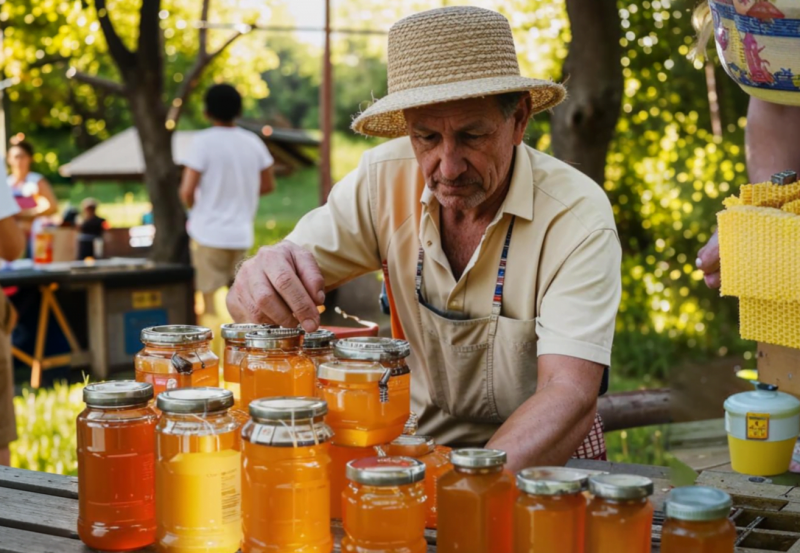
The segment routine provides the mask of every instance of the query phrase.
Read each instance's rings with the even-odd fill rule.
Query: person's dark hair
[[[507,119],[513,115],[516,110],[521,98],[530,93],[526,91],[515,91],[496,95],[495,96],[502,114]]]
[[[228,84],[218,84],[209,88],[205,95],[205,109],[207,114],[215,120],[225,123],[230,123],[241,114],[242,104],[242,97],[234,87]]]
[[[12,148],[17,147],[23,150],[29,157],[33,157],[34,151],[33,146],[29,143],[23,140],[23,141],[12,142],[9,146],[9,150]]]

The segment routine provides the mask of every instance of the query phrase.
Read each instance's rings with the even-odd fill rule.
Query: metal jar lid
[[[653,482],[649,478],[633,475],[607,474],[603,475],[589,476],[589,490],[594,495],[605,499],[628,500],[645,498],[653,494],[654,488]]]
[[[338,340],[334,349],[334,353],[337,358],[348,360],[391,361],[407,358],[411,354],[409,343],[404,340],[374,337],[354,337]]]
[[[504,451],[492,449],[473,448],[455,450],[451,452],[450,457],[451,462],[454,466],[464,468],[479,468],[500,467],[506,464],[507,459],[507,455]]]
[[[732,502],[731,496],[724,491],[713,488],[701,486],[688,486],[676,488],[670,491],[665,504],[665,511],[668,518],[686,521],[709,521],[725,519],[730,513]]]
[[[140,339],[142,343],[148,344],[165,345],[187,345],[196,344],[209,341],[213,338],[213,332],[209,328],[191,325],[164,325],[146,328],[141,331]]]
[[[289,422],[297,420],[321,418],[328,412],[327,403],[323,400],[305,397],[274,397],[253,400],[249,406],[249,411],[252,418],[257,421],[279,422]]]
[[[303,349],[319,349],[331,347],[333,341],[335,341],[336,337],[334,333],[325,329],[320,329],[311,333],[306,333],[303,340]]]
[[[247,334],[272,327],[274,325],[247,323],[228,323],[221,325],[221,335],[224,340],[231,340],[244,341]]]
[[[303,329],[297,327],[291,328],[274,326],[270,326],[247,334],[245,338],[246,347],[256,349],[281,349],[287,347],[299,347],[301,337],[304,333]]]
[[[588,474],[562,467],[535,467],[522,470],[516,477],[517,486],[519,490],[532,495],[545,495],[550,496],[580,493],[586,486]]]
[[[232,407],[234,403],[233,395],[231,391],[225,389],[213,387],[198,387],[196,388],[182,388],[161,392],[157,398],[157,406],[162,412],[180,414],[200,414],[224,411]]]
[[[425,477],[425,464],[419,461],[408,457],[369,457],[348,462],[346,468],[346,475],[349,480],[365,485],[380,487],[405,485],[423,481]]]
[[[319,366],[318,373],[318,378],[332,381],[354,383],[361,383],[380,382],[389,369],[385,368],[379,364],[370,365],[356,362],[345,362],[335,361],[333,362],[323,363]]]
[[[390,443],[390,445],[401,447],[423,448],[423,445],[427,450],[427,454],[433,451],[435,447],[435,442],[432,437],[419,435],[401,435]]]
[[[118,407],[144,405],[153,398],[154,393],[152,384],[145,382],[139,382],[131,380],[123,381],[108,381],[90,384],[83,388],[83,399],[86,404],[92,407]]]

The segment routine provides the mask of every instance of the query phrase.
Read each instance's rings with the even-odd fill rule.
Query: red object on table
[[[323,329],[328,330],[334,333],[337,339],[357,337],[378,337],[379,327],[377,326],[363,327],[349,327],[327,326],[320,327]]]

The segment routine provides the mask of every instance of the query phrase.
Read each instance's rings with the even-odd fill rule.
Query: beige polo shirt
[[[420,417],[420,433],[437,437],[441,443],[484,444],[496,430],[500,422],[466,420],[437,406],[432,398],[430,370],[423,355],[422,329],[415,291],[415,279],[419,248],[425,251],[422,291],[427,303],[440,310],[461,311],[471,319],[490,315],[502,248],[512,215],[516,219],[509,251],[503,304],[497,339],[530,359],[530,374],[508,376],[496,370],[495,394],[504,418],[536,390],[536,356],[557,353],[609,366],[616,315],[621,295],[621,250],[609,201],[601,187],[573,167],[524,145],[517,146],[510,188],[506,198],[460,279],[456,282],[441,244],[439,232],[439,204],[425,183],[407,136],[386,143],[365,153],[358,167],[334,187],[327,204],[307,214],[286,239],[313,252],[330,290],[361,275],[384,268],[390,282],[396,318],[412,348],[412,408]]]

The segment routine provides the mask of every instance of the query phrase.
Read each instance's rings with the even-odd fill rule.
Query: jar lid
[[[756,383],[756,390],[734,394],[726,399],[724,407],[728,414],[744,416],[751,412],[768,414],[772,417],[783,418],[800,414],[800,400],[789,394],[777,391],[777,387],[762,383]]]
[[[322,417],[328,412],[327,403],[323,400],[305,397],[274,397],[253,400],[249,406],[249,411],[252,418],[259,421],[290,421]]]
[[[330,347],[332,343],[336,338],[334,333],[325,329],[318,329],[317,331],[305,334],[303,342],[303,349],[314,349]]]
[[[379,382],[384,376],[388,369],[378,364],[371,365],[355,362],[347,362],[335,361],[333,362],[323,363],[319,366],[318,373],[318,379],[321,379],[340,382],[359,383]]]
[[[503,466],[507,460],[507,454],[503,451],[494,449],[472,448],[452,450],[450,458],[452,464],[457,467],[470,468],[482,468]]]
[[[221,335],[224,340],[245,340],[247,334],[272,327],[274,325],[246,323],[228,323],[221,325]]]
[[[299,346],[299,339],[304,333],[303,329],[298,327],[289,327],[269,326],[269,327],[246,334],[245,340],[247,348],[263,349],[278,349],[282,346],[281,342],[287,340],[298,340]]]
[[[157,397],[157,407],[164,412],[180,414],[199,414],[224,411],[235,405],[232,392],[225,389],[213,387],[198,387],[196,388],[182,388],[161,392]]]
[[[621,500],[638,499],[643,499],[653,494],[654,488],[653,482],[648,478],[634,475],[604,474],[604,475],[589,476],[589,490],[594,495],[606,499],[617,499]]]
[[[425,454],[429,453],[433,451],[435,447],[435,442],[433,438],[428,436],[414,435],[401,435],[390,443],[389,445],[405,448],[418,448],[422,449],[425,448]]]
[[[517,476],[516,480],[518,489],[526,493],[534,495],[558,495],[579,493],[587,486],[588,474],[562,467],[535,467],[522,470]]]
[[[365,485],[376,486],[394,486],[410,484],[422,481],[425,477],[425,464],[419,461],[408,457],[370,457],[362,459],[354,460],[347,463],[346,474],[349,480]]]
[[[140,339],[142,343],[150,343],[160,345],[182,345],[195,344],[211,340],[213,336],[211,329],[205,327],[190,325],[164,325],[146,328],[141,331]]]
[[[707,521],[720,520],[728,517],[732,506],[732,500],[729,494],[721,490],[703,486],[688,486],[676,488],[670,491],[665,504],[665,510],[667,517],[685,521]]]
[[[386,361],[402,359],[407,357],[411,354],[409,343],[403,340],[379,337],[354,337],[338,340],[335,346],[334,353],[337,358],[349,360],[361,360]]]
[[[139,382],[131,380],[123,381],[108,381],[90,384],[83,388],[83,399],[86,404],[93,407],[119,407],[145,404],[153,398],[154,393],[152,384],[145,382]]]

